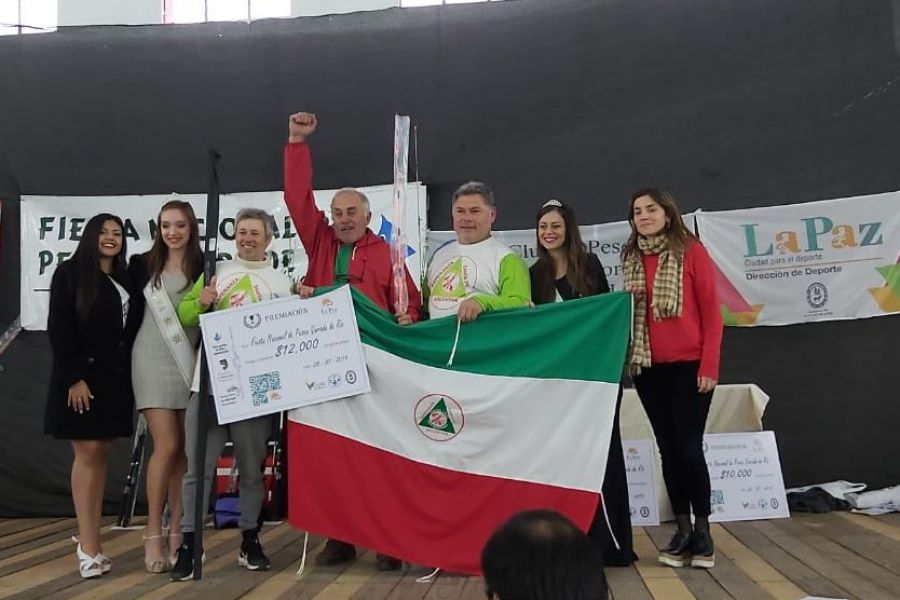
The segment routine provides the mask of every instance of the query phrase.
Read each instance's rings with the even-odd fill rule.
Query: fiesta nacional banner
[[[725,325],[777,325],[830,320],[862,318],[900,312],[900,191],[880,194],[799,204],[716,212],[699,212],[696,217],[701,238],[716,265],[717,286]]]
[[[174,196],[165,195],[97,196],[70,197],[54,196],[23,196],[21,200],[21,323],[26,330],[45,330],[51,280],[57,265],[71,256],[80,241],[83,228],[91,216],[104,212],[120,216],[124,222],[129,255],[148,251],[156,234],[156,218],[160,207]],[[264,209],[275,217],[276,233],[269,251],[273,266],[296,280],[306,272],[307,259],[283,200],[282,191],[222,194],[218,235],[218,252],[221,260],[234,257],[234,217],[241,208],[250,207]],[[408,184],[407,195],[410,201],[406,211],[404,233],[408,247],[406,263],[416,282],[423,271],[421,248],[424,239],[426,195],[424,184]],[[368,197],[372,213],[370,228],[385,239],[390,240],[393,227],[393,184],[360,188]],[[192,205],[200,223],[200,231],[203,236],[206,194],[177,195]],[[316,203],[327,213],[335,190],[316,191]]]

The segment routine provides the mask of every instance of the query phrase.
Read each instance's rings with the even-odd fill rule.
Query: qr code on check
[[[270,400],[276,401],[281,399],[281,380],[279,371],[275,371],[251,376],[249,378],[253,406],[257,407],[268,404]]]
[[[712,490],[711,493],[710,503],[714,506],[717,505],[724,505],[724,492],[721,490]]]

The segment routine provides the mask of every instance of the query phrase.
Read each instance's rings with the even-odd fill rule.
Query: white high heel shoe
[[[99,553],[96,558],[100,561],[103,575],[111,571],[112,566],[112,562],[110,558],[106,555],[102,553]]]
[[[82,578],[88,579],[101,576],[103,573],[103,566],[100,553],[96,556],[91,556],[85,553],[79,543],[76,554],[79,561],[79,572]]]

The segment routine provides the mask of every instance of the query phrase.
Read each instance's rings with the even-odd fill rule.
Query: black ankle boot
[[[709,569],[714,567],[715,559],[713,542],[710,533],[708,529],[698,529],[692,534],[688,548],[691,558],[690,563],[692,567]]]
[[[690,557],[688,547],[691,537],[688,533],[679,530],[674,534],[669,543],[658,555],[658,561],[662,564],[676,568],[683,567]]]

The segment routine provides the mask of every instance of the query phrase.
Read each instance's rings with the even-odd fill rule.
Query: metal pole
[[[205,481],[206,444],[210,418],[208,401],[209,389],[209,370],[205,354],[202,350],[202,337],[201,339],[201,353],[200,388],[198,400],[198,423],[196,435],[196,466],[198,491],[195,498],[194,546],[193,561],[193,580],[202,579],[203,533],[203,526],[206,514]],[[219,185],[217,171],[217,165],[220,155],[212,148],[209,153],[209,183],[205,227],[204,270],[204,284],[208,285],[216,271],[217,241],[219,214]]]

